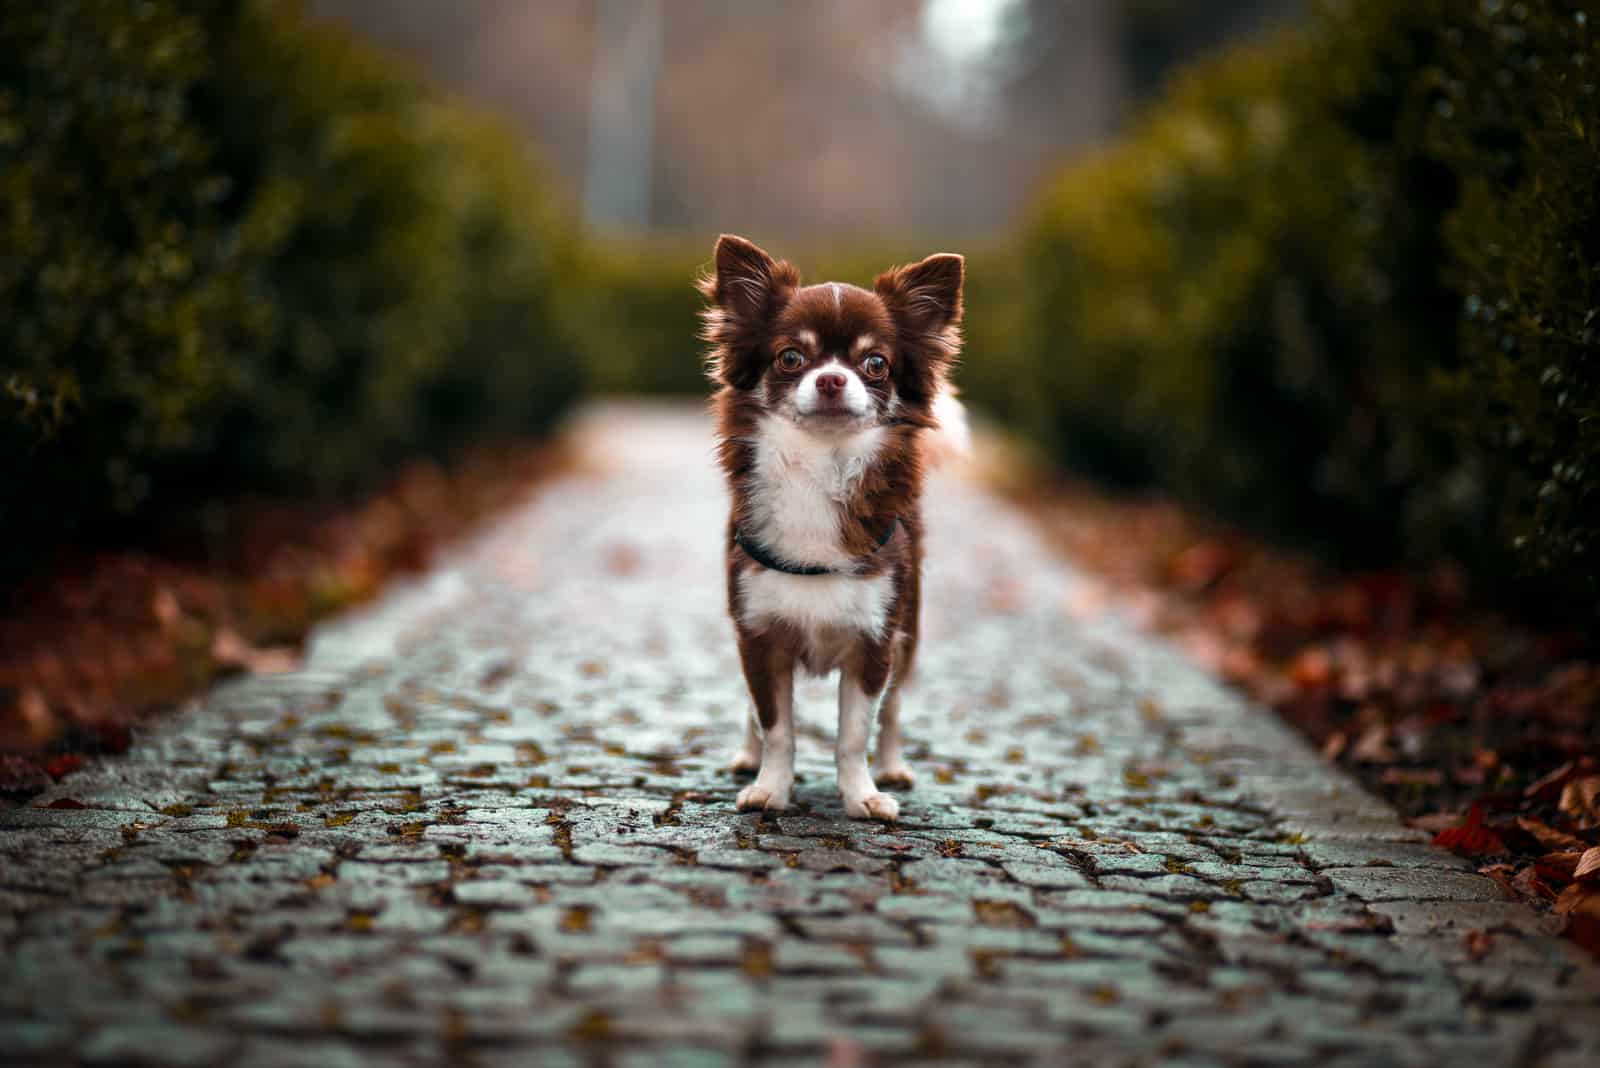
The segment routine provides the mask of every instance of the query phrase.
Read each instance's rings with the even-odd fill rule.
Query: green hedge
[[[577,257],[575,234],[517,137],[432,92],[394,64],[281,4],[193,0],[63,0],[47,5],[16,5],[0,17],[0,261],[0,444],[20,460],[0,472],[0,509],[10,550],[58,537],[76,521],[147,512],[196,495],[277,486],[344,491],[403,456],[442,451],[475,434],[542,431],[580,389],[582,358],[560,305]]]
[[[1030,401],[1001,404],[1073,466],[1127,483],[1163,485],[1228,514],[1342,549],[1419,556],[1456,552],[1498,569],[1513,542],[1527,547],[1522,562],[1548,572],[1580,567],[1594,527],[1593,343],[1597,100],[1594,86],[1600,55],[1580,5],[1552,0],[1517,4],[1349,0],[1323,7],[1311,27],[1198,68],[1179,81],[1120,145],[1063,175],[1048,193],[1019,242],[1021,343],[1038,355]]]
[[[245,271],[218,209],[229,183],[212,165],[212,138],[189,117],[191,91],[210,75],[211,15],[197,6],[79,1],[9,6],[0,18],[0,285],[0,445],[9,461],[0,472],[0,509],[7,543],[104,503],[116,510],[134,509],[150,496],[150,461],[194,446],[219,398],[221,364]]]

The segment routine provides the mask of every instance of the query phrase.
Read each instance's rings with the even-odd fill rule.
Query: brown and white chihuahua
[[[910,787],[914,778],[903,757],[899,692],[911,672],[917,647],[920,575],[924,529],[920,508],[925,464],[935,452],[965,451],[966,418],[946,378],[959,351],[963,257],[946,253],[880,274],[871,291],[838,282],[802,286],[796,269],[740,237],[723,235],[715,247],[715,268],[699,284],[709,304],[703,315],[720,458],[733,499],[725,546],[729,605],[753,707],[734,769],[759,773],[736,797],[739,811],[782,811],[790,802],[794,776],[793,675],[798,667],[820,676],[840,670],[836,770],[845,811],[853,818],[895,820],[899,803],[879,790],[867,762],[868,737],[875,707],[880,724],[878,782]]]

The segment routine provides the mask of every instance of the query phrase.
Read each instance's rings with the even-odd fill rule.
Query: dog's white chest
[[[801,631],[812,645],[827,644],[824,636],[829,632],[865,633],[875,637],[882,637],[893,593],[893,576],[887,573],[865,578],[842,575],[798,576],[756,567],[741,572],[741,613],[747,626],[756,627],[776,621],[787,622]]]
[[[779,557],[798,563],[840,569],[848,568],[853,561],[841,544],[840,509],[855,491],[882,444],[882,431],[874,428],[845,436],[817,436],[803,431],[782,419],[763,419],[755,436],[755,473],[751,496],[750,532]]]
[[[750,532],[773,553],[791,562],[847,570],[855,563],[841,544],[840,508],[851,497],[882,444],[882,432],[874,428],[854,434],[824,437],[807,433],[781,419],[763,420],[755,438],[756,458],[751,497]],[[864,633],[881,637],[893,595],[893,576],[885,574],[862,578],[849,575],[796,576],[761,568],[744,570],[741,580],[742,615],[747,626],[782,621],[797,627],[815,650],[831,644],[835,635]]]

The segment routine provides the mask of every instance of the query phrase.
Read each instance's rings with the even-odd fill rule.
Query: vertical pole
[[[646,227],[650,221],[655,91],[661,63],[663,28],[660,0],[597,0],[594,58],[592,73],[590,121],[584,192],[585,218],[591,226]]]

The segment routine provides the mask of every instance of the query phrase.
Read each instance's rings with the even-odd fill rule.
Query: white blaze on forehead
[[[830,283],[836,314],[842,310],[841,303],[841,289],[839,283]]]
[[[875,335],[869,333],[858,336],[852,346],[852,355],[860,355],[872,349],[877,346],[877,339]]]

